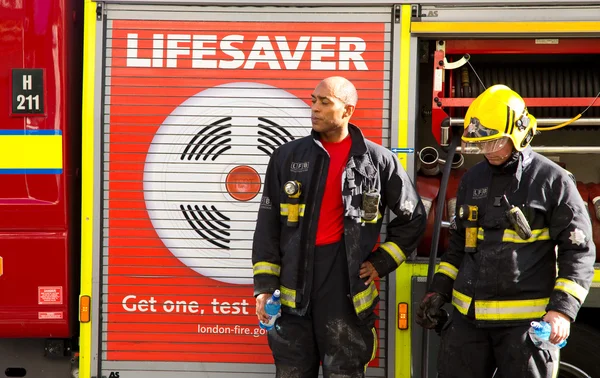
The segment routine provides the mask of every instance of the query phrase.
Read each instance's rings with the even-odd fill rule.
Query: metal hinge
[[[422,12],[422,8],[420,4],[415,4],[411,6],[411,17],[413,20],[414,21],[421,20],[419,19],[423,16]]]
[[[399,5],[395,5],[394,8],[394,22],[397,24],[399,24],[401,19],[401,6]]]
[[[102,9],[102,5],[101,3],[97,3],[96,14],[97,21],[102,21],[103,12]]]

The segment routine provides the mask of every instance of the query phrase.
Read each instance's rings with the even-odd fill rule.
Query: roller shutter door
[[[268,157],[280,145],[310,133],[310,95],[318,82],[327,76],[342,75],[353,81],[359,92],[359,105],[352,120],[371,139],[389,147],[391,28],[391,7],[335,8],[163,6],[136,3],[106,4],[103,139],[102,330],[99,349],[101,376],[138,377],[233,377],[242,374],[246,377],[274,376],[274,367],[266,339],[257,326],[252,293],[251,243]],[[370,377],[385,376],[386,300],[380,304],[379,351],[367,372]],[[381,294],[385,300],[386,282],[381,280]]]

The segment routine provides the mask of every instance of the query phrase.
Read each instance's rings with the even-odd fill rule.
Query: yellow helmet
[[[465,127],[462,139],[462,153],[481,154],[491,153],[500,150],[511,140],[516,150],[520,151],[529,145],[535,134],[537,126],[537,121],[528,111],[524,101],[519,94],[504,85],[494,85],[484,91],[472,102],[467,111],[464,122]]]

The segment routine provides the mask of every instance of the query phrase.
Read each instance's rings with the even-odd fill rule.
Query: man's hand
[[[271,296],[273,294],[265,293],[261,293],[263,294],[259,294],[256,298],[256,314],[258,318],[258,320],[264,322],[262,323],[267,323],[269,320],[269,318],[265,311],[265,307],[266,303]]]
[[[551,342],[554,344],[558,344],[565,340],[569,337],[570,333],[570,324],[571,322],[569,317],[559,312],[550,310],[544,315],[543,320],[550,324],[551,328],[551,332],[549,340]]]
[[[416,311],[416,322],[424,328],[431,329],[435,329],[441,317],[445,318],[445,315],[442,311],[442,306],[447,302],[443,295],[435,292],[429,292],[424,297],[421,302],[419,307]]]
[[[370,261],[366,261],[361,264],[359,274],[360,278],[364,279],[368,277],[369,278],[365,281],[365,285],[367,286],[373,281],[380,276]]]

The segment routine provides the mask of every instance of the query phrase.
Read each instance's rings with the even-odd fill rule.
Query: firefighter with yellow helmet
[[[558,344],[569,336],[570,323],[574,321],[591,285],[595,255],[590,218],[574,181],[568,172],[550,160],[534,152],[529,145],[536,132],[537,121],[528,111],[523,99],[514,91],[503,85],[494,85],[477,97],[467,111],[461,149],[463,153],[483,154],[485,159],[470,169],[462,178],[457,195],[456,213],[450,228],[450,246],[443,256],[433,280],[417,311],[417,322],[425,328],[439,327],[443,305],[450,301],[454,307],[450,319],[442,328],[438,365],[439,377],[484,378],[493,376],[502,378],[523,377],[555,377],[558,369]],[[534,343],[529,331],[531,320],[546,320],[552,327],[550,343]]]

